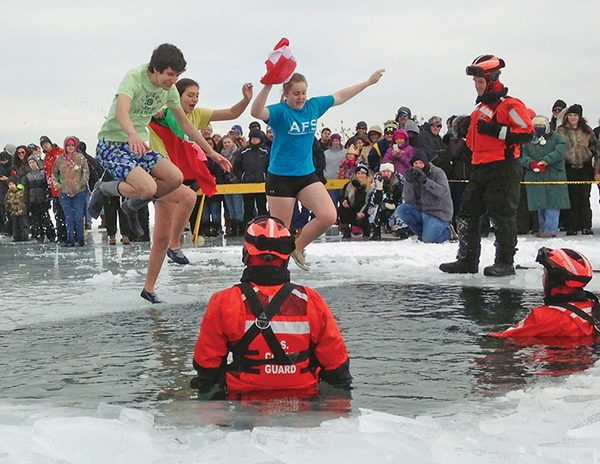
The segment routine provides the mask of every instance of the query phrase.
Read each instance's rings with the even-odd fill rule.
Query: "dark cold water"
[[[0,331],[1,376],[0,387],[3,399],[45,401],[57,406],[71,406],[94,409],[101,402],[153,410],[159,415],[159,422],[181,426],[215,424],[244,428],[256,425],[316,425],[325,419],[358,414],[360,407],[411,417],[424,414],[437,415],[462,404],[552,379],[541,375],[567,373],[585,369],[599,358],[596,347],[562,348],[521,346],[480,336],[511,325],[524,316],[528,309],[539,303],[539,292],[454,286],[442,288],[425,285],[392,284],[339,285],[319,289],[338,320],[350,353],[354,385],[349,397],[325,392],[322,398],[305,399],[283,398],[266,401],[199,401],[188,387],[192,375],[191,356],[206,301],[181,305],[165,305],[88,317],[84,315],[57,322],[32,323],[12,330]]]

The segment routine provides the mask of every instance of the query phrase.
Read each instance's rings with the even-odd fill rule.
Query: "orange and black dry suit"
[[[531,140],[534,132],[530,116],[526,107],[520,100],[507,96],[508,89],[504,87],[500,91],[481,95],[477,100],[478,105],[470,118],[470,124],[465,143],[473,150],[471,174],[463,198],[457,222],[460,237],[458,258],[472,264],[478,264],[481,249],[479,223],[480,218],[486,213],[493,219],[496,238],[496,264],[512,264],[517,242],[517,231],[516,214],[520,197],[520,184],[523,172],[520,160],[520,145]],[[478,125],[479,121],[496,127],[498,136],[481,133]]]
[[[241,284],[217,293],[210,300],[202,323],[199,337],[196,344],[193,364],[199,375],[192,380],[191,387],[206,393],[217,383],[226,388],[228,393],[273,390],[315,390],[319,378],[335,385],[348,386],[351,381],[348,354],[340,331],[328,306],[317,292],[307,287],[297,286],[289,282],[289,271],[283,267],[265,265],[246,267]],[[227,365],[228,352],[233,353],[233,361]]]
[[[522,320],[515,326],[501,333],[492,334],[493,337],[522,339],[527,338],[569,338],[592,339],[600,330],[600,306],[595,295],[586,291],[578,290],[569,294],[554,295],[545,298],[545,305],[533,309],[526,319]]]

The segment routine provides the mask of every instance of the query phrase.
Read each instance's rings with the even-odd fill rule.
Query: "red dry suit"
[[[45,153],[44,162],[44,169],[47,181],[51,189],[53,197],[59,197],[59,192],[56,188],[51,180],[52,172],[53,167],[56,159],[65,151],[61,148],[57,146],[52,148],[52,149]]]
[[[331,383],[350,381],[348,354],[341,333],[327,304],[315,290],[287,283],[283,285],[257,285],[248,281],[217,293],[210,300],[201,327],[194,354],[194,366],[199,375],[192,382],[192,387],[201,389],[223,380],[223,373],[228,392],[242,392],[287,389],[314,389],[320,377]],[[227,366],[226,362],[229,352],[233,352],[233,362]],[[272,318],[268,311],[277,307]],[[256,311],[256,298],[261,305]]]
[[[533,309],[527,318],[521,321],[515,326],[501,333],[491,334],[495,337],[508,338],[548,338],[552,337],[565,338],[588,338],[597,333],[596,327],[599,307],[597,307],[597,301],[584,301],[564,303],[558,303],[554,305],[545,305]]]
[[[471,115],[469,130],[466,139],[466,143],[473,152],[472,164],[486,164],[491,162],[520,157],[520,143],[528,142],[530,138],[521,139],[515,134],[530,134],[534,130],[528,110],[523,102],[513,97],[502,97],[491,100],[490,105],[480,102]],[[507,128],[501,131],[499,138],[490,135],[479,133],[477,129],[477,122],[480,118],[487,122],[495,121]]]

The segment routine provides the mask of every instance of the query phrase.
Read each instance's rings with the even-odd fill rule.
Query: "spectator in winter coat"
[[[540,248],[536,261],[544,266],[543,282],[544,298],[544,305],[533,309],[527,318],[503,332],[491,334],[494,337],[529,340],[536,344],[543,343],[562,346],[566,343],[580,345],[584,343],[595,343],[600,327],[600,306],[597,298],[593,293],[583,290],[594,274],[589,261],[581,254],[573,250]]]
[[[40,136],[40,144],[44,152],[44,169],[47,181],[52,191],[52,208],[54,212],[56,227],[57,240],[62,243],[66,243],[67,240],[66,225],[64,213],[59,197],[60,192],[55,187],[51,179],[53,166],[58,156],[64,152],[63,149],[52,143],[50,139],[46,136]]]
[[[261,183],[265,182],[269,163],[269,153],[265,149],[261,147],[264,137],[264,132],[255,129],[250,132],[250,141],[248,146],[240,151],[234,162],[233,171],[235,176],[243,183]],[[244,223],[249,223],[254,217],[255,204],[258,211],[258,216],[267,215],[266,193],[243,193],[244,207]]]
[[[359,164],[353,177],[343,188],[340,198],[340,203],[338,209],[338,215],[343,234],[342,239],[351,239],[351,226],[356,226],[362,229],[364,238],[370,237],[370,227],[367,215],[367,195],[371,182],[368,166],[364,164]]]
[[[392,120],[387,120],[384,125],[384,137],[374,144],[369,153],[368,158],[368,164],[371,171],[375,172],[379,172],[379,167],[385,154],[390,146],[393,144],[393,135],[398,126],[396,122]]]
[[[369,222],[373,231],[371,240],[381,240],[381,225],[386,224],[392,229],[394,224],[393,216],[397,206],[402,202],[402,197],[404,185],[404,178],[400,173],[395,173],[393,164],[389,163],[382,163],[380,166],[380,172],[374,176],[368,196],[368,204]]]
[[[321,138],[319,139],[319,143],[323,151],[325,151],[329,149],[331,145],[331,137],[332,133],[330,129],[326,127],[321,130]]]
[[[7,179],[8,190],[4,199],[5,210],[12,224],[13,242],[29,241],[29,234],[27,222],[27,208],[23,186],[19,183],[16,176],[12,176]]]
[[[225,201],[229,215],[230,225],[229,236],[241,236],[244,232],[243,224],[244,216],[244,206],[242,194],[237,193],[225,195]],[[222,139],[223,148],[220,153],[229,160],[234,166],[235,160],[240,153],[231,136],[224,136]],[[229,173],[229,183],[240,183],[240,180],[236,177],[233,171]]]
[[[12,174],[12,156],[6,151],[2,151],[0,154],[0,233],[8,234],[12,231],[10,221],[6,214],[4,207],[4,199],[8,190],[8,185],[7,183],[8,179]]]
[[[411,119],[406,122],[404,128],[407,132],[409,137],[409,141],[410,145],[414,148],[419,148],[419,138],[420,130],[417,124]]]
[[[437,116],[433,116],[422,127],[418,136],[418,148],[422,149],[426,154],[430,162],[436,155],[437,150],[443,147],[442,139],[439,134],[442,127],[442,122],[441,118]]]
[[[367,133],[367,125],[365,121],[359,121],[356,126],[356,134],[347,141],[344,148],[348,149],[350,145],[355,144],[355,140],[358,136],[362,137],[366,137]]]
[[[51,192],[43,170],[43,161],[35,155],[29,158],[28,163],[31,171],[25,175],[24,184],[25,199],[29,216],[29,221],[30,231],[33,238],[37,239],[38,243],[44,243],[44,235],[51,241],[55,241],[55,230],[50,220],[48,212],[50,205]]]
[[[410,162],[414,152],[414,148],[409,143],[407,130],[403,129],[398,129],[393,133],[394,143],[386,152],[383,158],[383,163],[393,163],[395,172],[405,175],[406,170],[411,167],[411,162]]]
[[[532,121],[536,134],[531,142],[522,145],[522,152],[521,161],[525,171],[525,181],[542,182],[566,181],[565,160],[567,149],[567,144],[563,137],[555,132],[551,131],[548,119],[544,116],[538,115]],[[539,231],[534,235],[545,238],[551,238],[556,237],[558,230],[560,209],[570,209],[568,186],[564,184],[529,184],[526,185],[528,210],[538,212]]]
[[[406,123],[410,120],[411,120],[412,116],[411,110],[407,107],[403,106],[398,109],[397,114],[395,120],[398,126],[397,128],[402,129],[400,128],[405,128]]]
[[[377,125],[375,125],[370,128],[369,129],[367,133],[367,137],[369,144],[371,147],[381,139],[383,133],[381,127]]]
[[[344,161],[340,164],[338,172],[338,179],[351,179],[355,172],[358,165],[358,150],[355,145],[351,145],[346,152],[346,157]]]
[[[556,128],[562,124],[562,116],[564,116],[564,111],[567,107],[567,103],[560,99],[558,99],[552,107],[552,117],[550,121],[550,128],[552,131],[556,131]]]
[[[28,164],[28,160],[32,153],[31,149],[30,149],[24,145],[21,145],[17,147],[15,154],[13,158],[13,167],[16,173],[18,184],[24,184],[25,175],[31,170]]]
[[[562,124],[557,128],[557,132],[566,140],[568,147],[566,157],[566,172],[568,181],[585,181],[600,180],[600,160],[598,156],[598,147],[596,138],[591,128],[583,116],[583,109],[581,105],[575,104],[568,108]],[[565,212],[565,225],[567,229],[567,235],[575,235],[580,232],[585,235],[592,235],[592,213],[590,203],[591,184],[569,184],[569,193],[571,208]]]
[[[346,150],[341,143],[341,137],[338,133],[331,135],[331,145],[329,149],[324,152],[326,162],[325,177],[329,180],[338,178],[337,176],[340,164],[343,162],[346,156]],[[337,208],[341,189],[329,189],[328,191],[336,208]]]
[[[65,138],[65,152],[56,159],[52,172],[52,181],[60,193],[60,200],[65,214],[67,233],[67,242],[65,246],[69,247],[85,245],[84,226],[84,214],[87,197],[86,193],[89,176],[89,168],[85,157],[76,151],[80,140],[73,136]]]
[[[442,169],[430,164],[425,153],[420,149],[415,151],[411,161],[412,167],[406,171],[404,191],[404,204],[399,205],[396,210],[397,216],[425,243],[441,243],[451,238],[450,220],[452,219],[453,207],[447,177]]]

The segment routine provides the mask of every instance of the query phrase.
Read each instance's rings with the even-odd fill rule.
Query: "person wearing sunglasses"
[[[429,162],[436,156],[437,150],[443,147],[443,142],[441,136],[439,135],[442,127],[442,119],[438,116],[432,116],[422,127],[417,138],[417,146],[426,153]]]
[[[520,100],[507,96],[508,90],[499,80],[501,69],[505,67],[505,61],[493,55],[480,55],[466,69],[466,74],[473,77],[477,94],[477,105],[470,118],[470,123],[465,142],[472,150],[472,168],[457,222],[459,230],[459,248],[456,261],[441,264],[439,269],[447,273],[477,273],[481,251],[480,218],[487,212],[494,222],[496,254],[494,264],[484,269],[484,276],[507,276],[515,274],[514,263],[517,241],[517,226],[516,213],[520,198],[520,184],[523,172],[520,157],[522,144],[531,141],[535,132],[528,109]]]
[[[552,107],[552,116],[550,120],[550,130],[555,131],[557,127],[561,125],[564,115],[564,110],[566,110],[567,106],[566,102],[560,99],[558,99]]]

